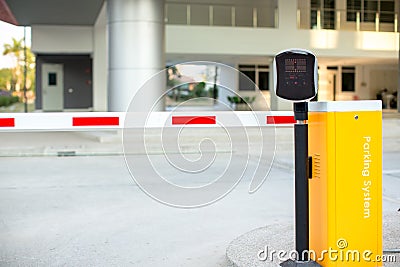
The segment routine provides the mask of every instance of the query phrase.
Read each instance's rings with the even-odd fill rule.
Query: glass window
[[[269,90],[269,66],[267,65],[239,65],[239,71],[245,75],[239,75],[239,90],[249,90],[253,91],[256,89],[256,85],[260,90]],[[244,77],[247,76],[248,78]]]
[[[394,14],[395,6],[394,1],[381,1],[380,6],[380,22],[385,23],[394,23]]]
[[[190,20],[191,25],[209,25],[209,6],[207,5],[191,5]]]
[[[335,0],[324,0],[324,9],[334,9],[335,7]]]
[[[363,22],[369,22],[374,23],[376,19],[376,14],[379,13],[380,22],[385,23],[394,23],[395,5],[393,0],[347,0],[347,12],[346,17],[347,21],[356,21],[357,12],[359,12],[361,16],[360,20]]]
[[[56,73],[50,72],[52,73],[48,73],[48,85],[51,86],[56,86],[57,84],[57,73]]]
[[[378,11],[378,1],[376,0],[364,0],[364,10],[367,11]]]
[[[345,92],[355,92],[355,67],[342,67],[342,91]]]
[[[310,20],[311,26],[310,24],[311,29],[316,29],[317,27],[317,10],[311,10],[311,12],[310,16],[311,16]]]
[[[167,0],[165,6],[165,18],[166,24],[183,25],[188,25],[222,26],[229,27],[233,26],[240,27],[276,27],[276,12],[278,7],[277,0],[253,0],[249,2],[232,0],[220,1],[217,3],[210,1],[197,0],[193,1],[185,1]],[[327,1],[334,1],[332,0],[324,0]]]
[[[335,9],[335,0],[323,0],[325,1],[317,0],[311,0],[310,21],[310,28],[313,29],[317,28],[318,14],[320,15],[320,20],[321,24],[320,26],[324,29],[335,29],[335,18],[336,14]]]
[[[246,69],[255,69],[256,68],[255,65],[241,65],[243,64],[239,65],[239,70]]]
[[[393,0],[391,1],[381,1],[380,6],[380,11],[383,12],[393,12],[395,8],[395,4]]]
[[[255,70],[242,70],[241,72],[248,77],[249,78],[247,78],[242,75],[239,76],[239,90],[251,90],[251,91],[255,90],[255,79],[256,74]]]
[[[311,8],[314,9],[314,8],[317,9],[321,7],[321,0],[311,0]]]
[[[327,66],[327,70],[338,70],[338,67],[336,66]]]
[[[172,4],[172,3],[167,5],[167,23],[170,24],[187,24],[187,5],[185,4]]]
[[[269,8],[262,8],[258,7],[257,10],[257,26],[260,27],[275,27],[275,9]]]
[[[260,90],[269,90],[269,72],[267,71],[260,71],[259,73],[258,82],[258,86]]]
[[[227,6],[213,6],[213,25],[220,26],[231,26],[232,24],[232,11],[231,7]]]
[[[235,20],[236,26],[243,27],[252,27],[253,25],[253,8],[251,7],[242,6],[239,6],[235,7]]]
[[[356,12],[351,11],[347,11],[347,15],[346,17],[347,21],[354,21],[355,23],[356,19]]]
[[[330,10],[328,11],[324,11],[323,14],[323,28],[326,29],[335,29],[335,12],[334,10]]]
[[[366,22],[375,22],[376,14],[378,11],[378,1],[364,0],[364,4],[363,21]]]
[[[350,11],[360,11],[361,9],[361,0],[347,0],[347,10]]]
[[[362,8],[361,1],[361,0],[347,0],[347,21],[356,21],[356,15],[359,10],[360,12]]]

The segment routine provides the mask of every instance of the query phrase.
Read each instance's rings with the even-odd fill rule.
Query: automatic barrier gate
[[[296,250],[299,256],[299,262],[285,261],[280,266],[315,266],[321,263],[323,267],[340,266],[346,267],[353,266],[382,266],[381,262],[376,260],[382,255],[382,113],[380,101],[308,102],[318,94],[318,63],[314,53],[301,49],[289,49],[278,53],[274,59],[274,88],[277,96],[293,102],[294,116],[297,122],[294,126],[295,147],[295,228]]]
[[[114,130],[124,129],[126,113],[122,112],[77,112],[61,113],[0,113],[0,132],[17,131],[71,131],[94,130]],[[217,124],[220,120],[228,118],[232,123],[226,127],[234,126],[253,127],[274,126],[278,125],[283,126],[292,126],[295,122],[292,111],[276,111],[266,112],[258,111],[254,112],[246,111],[232,111],[226,112],[222,111],[216,112],[180,112],[152,112],[148,114],[138,113],[138,117],[147,118],[145,126],[140,122],[131,121],[128,127],[146,127],[150,128],[165,127],[171,127],[180,125],[191,126],[201,125],[209,127]]]
[[[382,255],[382,113],[380,101],[338,101],[336,102],[313,102],[308,104],[309,113],[308,166],[301,166],[301,170],[307,170],[308,182],[304,188],[310,191],[307,195],[309,208],[304,212],[309,213],[309,227],[301,248],[310,250],[316,253],[318,263],[325,267],[352,266],[383,266],[380,262],[374,260],[376,256]],[[125,113],[111,112],[88,112],[84,113],[32,113],[0,114],[0,132],[17,131],[67,131],[120,129],[124,128]],[[221,116],[231,116],[232,112],[159,112],[149,114],[147,127],[172,127],[176,125],[199,125],[210,127],[216,124]],[[294,112],[233,112],[238,121],[236,126],[293,126],[295,122]]]
[[[348,267],[355,266],[365,267],[372,266],[382,266],[382,263],[377,261],[377,256],[382,256],[382,113],[380,101],[342,101],[340,102],[317,102],[309,103],[309,154],[312,158],[312,168],[309,181],[310,241],[310,249],[316,253],[321,259],[320,264],[325,267],[338,266]],[[321,257],[324,252],[325,256]]]

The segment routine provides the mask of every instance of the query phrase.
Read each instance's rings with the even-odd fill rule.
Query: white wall
[[[236,66],[232,65],[228,67],[225,67],[220,68],[219,79],[220,84],[226,86],[227,88],[220,89],[218,93],[218,97],[219,105],[218,109],[225,110],[231,105],[227,98],[228,96],[232,96],[236,95],[230,90],[235,91],[237,91],[238,85],[238,81],[239,77],[238,72],[234,71],[230,68],[229,67],[236,68]]]
[[[32,51],[35,53],[58,54],[81,54],[83,53],[92,54],[93,62],[93,111],[107,111],[107,38],[106,15],[106,5],[105,3],[93,27],[87,26],[64,26],[32,25]]]
[[[376,93],[382,89],[387,88],[389,92],[396,91],[398,86],[398,71],[397,66],[374,66],[367,69],[366,71],[368,74],[367,84],[369,89],[369,98],[376,98]]]
[[[296,18],[297,6],[296,1],[279,0],[279,28],[248,28],[171,25],[166,25],[166,52],[177,54],[187,53],[192,54],[257,55],[274,55],[284,49],[295,47],[299,47],[311,50],[319,57],[356,57],[379,58],[397,58],[399,39],[399,34],[391,32],[367,32],[345,31],[321,30],[298,30]]]
[[[325,65],[320,65],[319,74],[319,100],[325,101],[333,99],[333,82],[331,74],[336,73],[336,100],[347,100],[362,99],[360,100],[376,99],[376,93],[383,88],[387,88],[389,92],[397,90],[398,82],[398,65],[394,64],[382,65],[370,65],[355,65],[355,92],[342,92],[341,83],[341,66],[338,66],[338,71],[327,70]]]
[[[319,57],[350,57],[379,58],[384,59],[397,58],[399,38],[399,33],[373,32],[362,32],[319,30],[303,30],[282,32],[277,29],[243,28],[193,26],[166,25],[166,52],[174,54],[204,54],[208,55],[212,54],[221,55],[268,55],[273,56],[282,50],[295,47],[299,47],[313,51]]]
[[[89,26],[62,26],[40,25],[32,25],[31,31],[32,33],[32,51],[35,53],[60,53],[67,54],[92,53],[93,49],[93,28]]]
[[[108,58],[107,53],[108,51],[107,46],[107,42],[106,11],[106,2],[105,2],[93,28],[93,91],[93,111],[107,111],[108,100],[107,85],[107,72]]]

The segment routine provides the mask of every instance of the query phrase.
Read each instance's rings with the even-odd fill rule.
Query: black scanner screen
[[[277,77],[278,81],[277,88],[277,95],[288,100],[302,100],[311,98],[315,95],[314,74],[315,60],[314,56],[309,54],[304,54],[284,53],[276,57],[277,71]]]

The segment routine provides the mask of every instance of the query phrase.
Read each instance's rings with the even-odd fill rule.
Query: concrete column
[[[219,76],[220,84],[225,86],[228,88],[221,88],[219,91],[218,102],[219,100],[219,105],[217,108],[220,110],[228,110],[231,105],[231,104],[228,100],[228,96],[235,96],[235,90],[237,93],[238,87],[239,73],[235,70],[228,67],[224,66],[223,67],[219,66],[220,70]],[[231,63],[230,67],[235,68],[235,65]]]
[[[109,58],[108,77],[108,111],[126,111],[131,100],[145,82],[148,79],[165,67],[164,8],[164,0],[108,0],[107,4],[108,18],[108,54]],[[152,106],[165,90],[165,78],[160,80],[158,84],[152,83],[152,88],[146,88],[146,93],[141,92],[141,97],[140,104],[131,111],[144,111],[148,106]],[[156,110],[160,110],[164,108],[164,104],[160,102]]]
[[[279,21],[278,26],[280,32],[286,32],[286,35],[283,35],[282,40],[282,50],[294,47],[298,47],[298,42],[294,42],[291,33],[296,32],[297,30],[297,1],[278,0],[278,17]],[[274,91],[273,83],[273,79],[272,62],[270,68],[270,106],[271,110],[292,110],[292,103],[277,97]]]
[[[270,101],[269,105],[271,110],[274,111],[278,110],[278,98],[276,95],[274,85],[274,74],[273,63],[272,61],[269,65],[269,85],[270,91],[269,89],[270,95]]]

